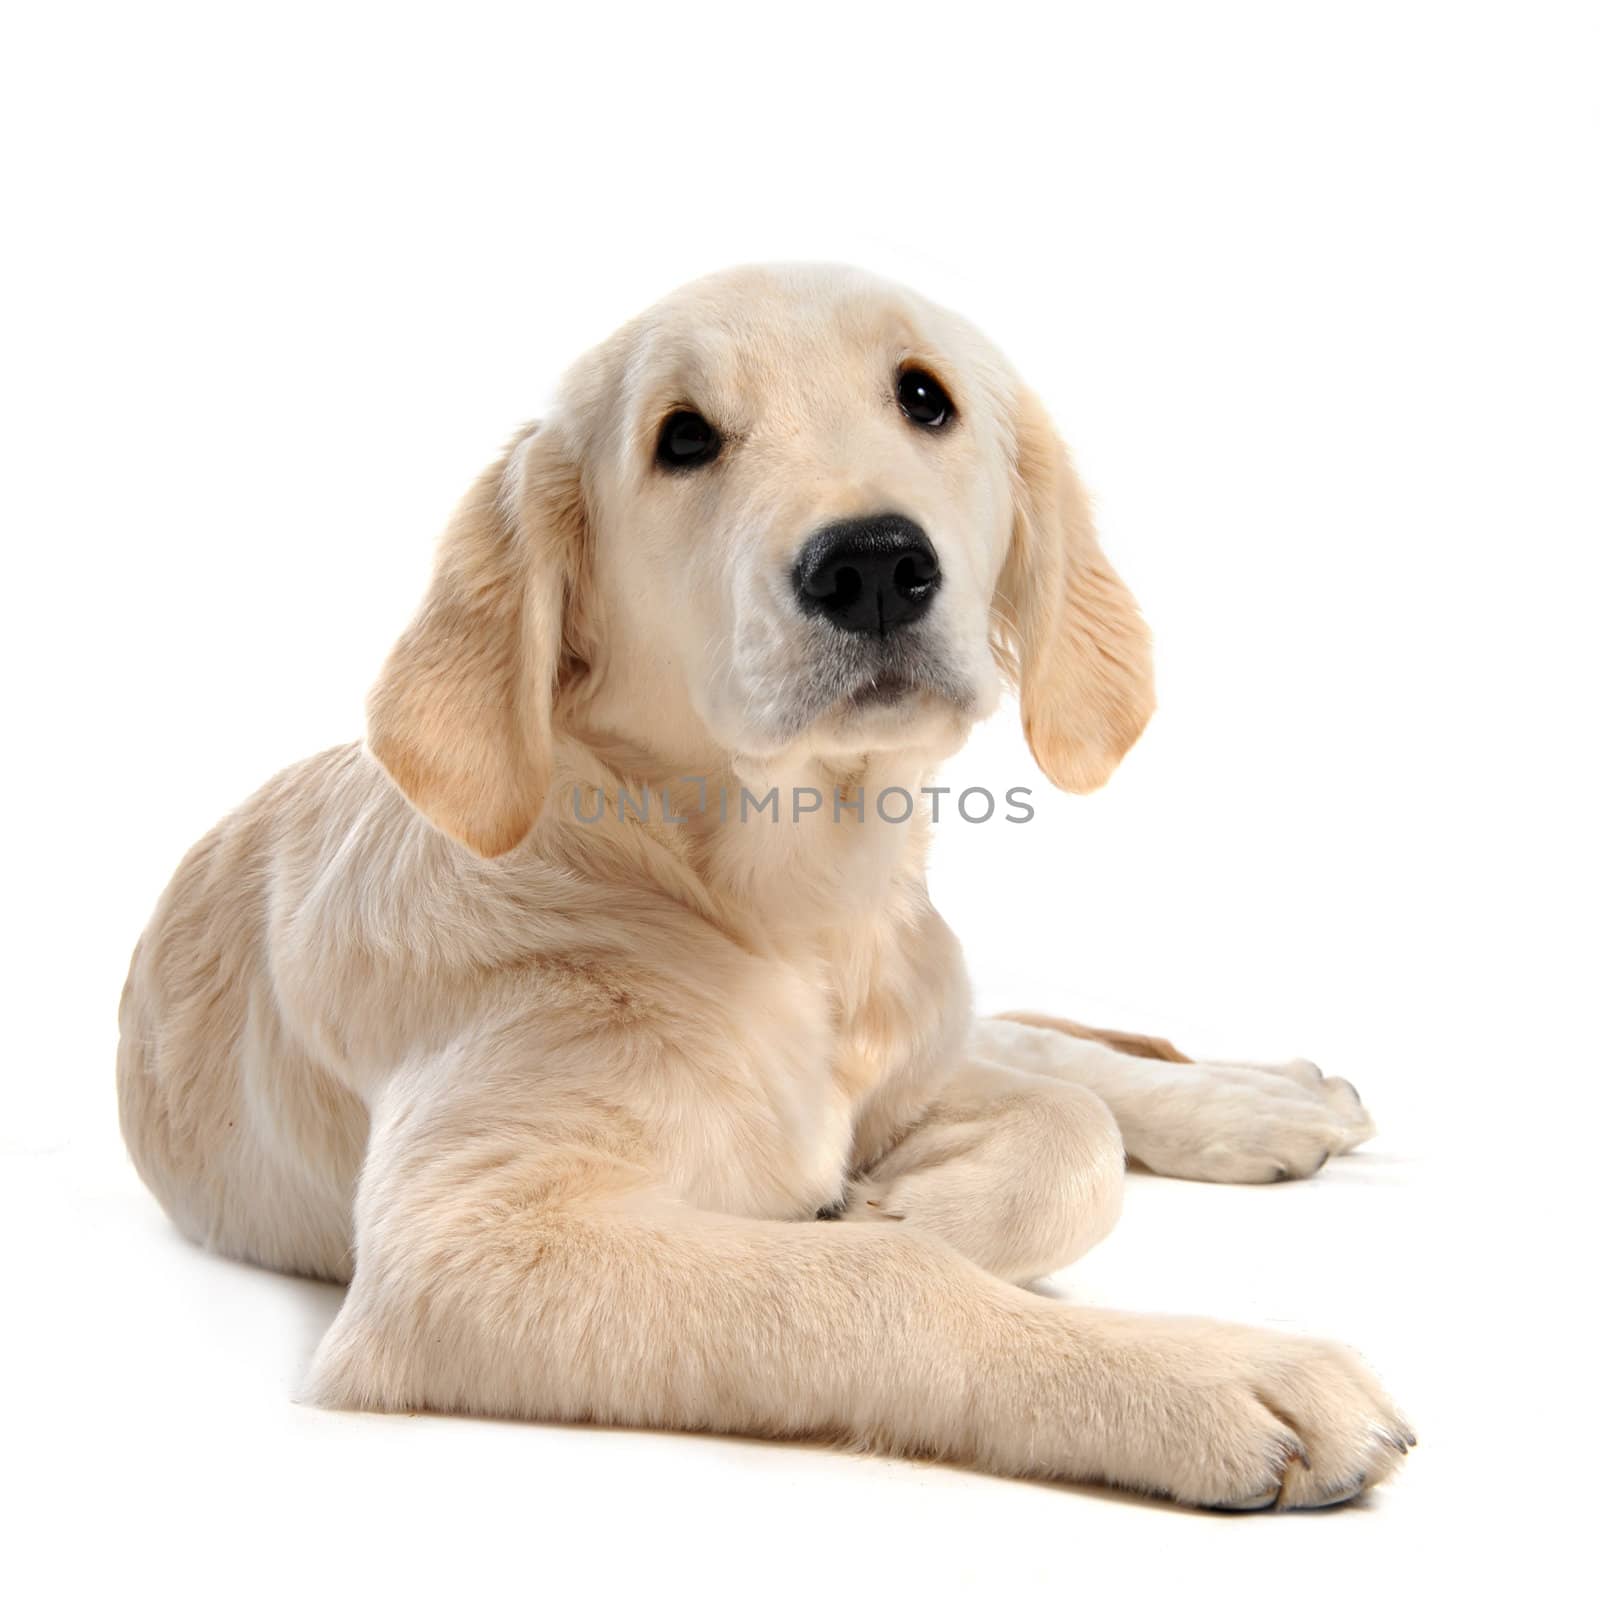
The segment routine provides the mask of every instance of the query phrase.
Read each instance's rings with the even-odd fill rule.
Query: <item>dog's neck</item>
[[[750,944],[813,944],[819,935],[847,935],[852,921],[875,922],[896,900],[925,898],[924,867],[930,832],[925,787],[932,780],[937,757],[929,751],[904,751],[839,759],[806,754],[772,762],[741,759],[708,749],[692,757],[667,757],[627,740],[591,737],[560,740],[555,790],[541,834],[563,857],[660,892],[663,888]]]

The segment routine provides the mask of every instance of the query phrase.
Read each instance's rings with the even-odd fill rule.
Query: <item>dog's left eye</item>
[[[681,409],[670,414],[662,423],[657,441],[656,458],[661,465],[681,469],[706,465],[718,455],[722,440],[716,429],[700,413],[687,409]]]
[[[900,372],[897,387],[897,398],[900,408],[909,420],[924,428],[935,429],[943,427],[955,412],[949,396],[937,379],[923,369],[911,367]]]

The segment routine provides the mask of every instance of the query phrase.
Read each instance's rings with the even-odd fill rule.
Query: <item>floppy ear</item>
[[[1018,687],[1025,732],[1036,760],[1055,786],[1075,793],[1101,787],[1144,728],[1155,706],[1150,634],[1133,598],[1101,552],[1082,485],[1038,398],[1019,388],[1015,419],[1014,518],[1011,548],[997,587],[996,618],[1001,661]]]
[[[553,433],[537,424],[521,432],[498,462],[483,473],[456,511],[441,542],[429,591],[418,614],[392,651],[368,702],[368,748],[415,807],[443,831],[486,858],[506,853],[524,837],[538,816],[550,775],[552,704],[562,651],[567,586],[577,562],[583,519],[578,472]]]

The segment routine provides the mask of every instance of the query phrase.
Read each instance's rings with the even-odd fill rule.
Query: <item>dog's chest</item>
[[[788,1219],[810,1217],[839,1203],[852,1175],[867,1165],[920,1113],[958,1050],[967,997],[957,954],[941,922],[929,933],[884,948],[831,939],[790,960],[763,962],[744,995],[731,996],[720,1017],[737,1019],[733,1035],[702,1038],[695,1053],[702,1067],[693,1138],[673,1140],[675,1178],[687,1198],[702,1206],[746,1215]]]
[[[769,967],[703,1007],[703,1016],[677,1025],[670,1040],[661,1037],[657,1071],[633,1081],[632,1109],[642,1122],[673,1189],[696,1207],[738,1215],[790,1220],[812,1215],[839,1199],[850,1161],[854,1106],[831,1075],[833,1025],[825,992],[787,965]]]

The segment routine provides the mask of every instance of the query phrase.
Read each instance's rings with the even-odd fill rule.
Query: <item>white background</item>
[[[1592,1337],[1575,1304],[1592,1279],[1595,575],[1597,394],[1595,39],[1579,5],[1010,6],[537,7],[39,6],[12,15],[3,45],[4,271],[5,1090],[6,1368],[3,1555],[19,1594],[78,1592],[509,1593],[1375,1593],[1538,1576],[1566,1559],[1593,1476]],[[581,350],[680,280],[738,260],[850,259],[910,282],[985,326],[1047,399],[1097,496],[1105,541],[1155,625],[1163,710],[1107,792],[1042,799],[1033,825],[943,828],[934,891],[965,939],[983,1000],[1168,1031],[1192,1051],[1315,1058],[1360,1084],[1384,1134],[1310,1183],[1238,1191],[1133,1178],[1120,1232],[1054,1286],[1077,1299],[1250,1317],[1348,1338],[1377,1363],[1424,1438],[1403,1475],[1361,1508],[1320,1516],[1221,1520],[1116,1496],[738,1441],[309,1412],[289,1396],[338,1294],[206,1258],[177,1241],[121,1154],[111,1088],[116,1002],[130,947],[181,851],[278,766],[360,732],[363,692],[423,587],[433,541],[454,499]],[[981,732],[954,779],[1041,787],[1008,711]]]

